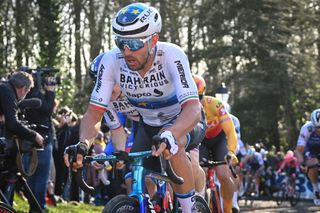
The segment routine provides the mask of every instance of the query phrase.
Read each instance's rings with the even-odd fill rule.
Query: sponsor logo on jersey
[[[137,93],[131,93],[127,91],[126,90],[126,95],[134,98],[148,97],[152,96],[157,97],[161,97],[164,93],[161,91],[157,89],[154,89],[154,94],[150,93],[151,92]]]
[[[128,102],[120,102],[114,101],[116,102],[112,102],[113,106],[116,111],[125,111],[127,109],[133,108],[133,106]]]
[[[149,92],[143,93],[131,93],[127,91],[126,94],[126,95],[134,98],[149,97],[153,95]]]
[[[92,95],[90,99],[91,101],[98,102],[102,103],[103,102],[103,98],[100,98]]]
[[[159,97],[163,95],[163,92],[157,89],[154,89],[154,95],[155,97]]]
[[[219,111],[220,115],[225,115],[226,114],[226,110],[224,106],[223,105],[220,109],[219,107]]]
[[[123,88],[128,89],[147,88],[152,88],[162,86],[169,83],[165,76],[164,72],[162,71],[158,71],[160,72],[152,73],[153,74],[147,76],[142,79],[138,76],[133,76],[125,75],[124,73],[120,73],[120,86]]]
[[[111,111],[107,110],[106,112],[108,117],[109,117],[110,121],[113,122],[115,121],[115,117],[112,115]]]
[[[101,64],[100,69],[98,73],[98,75],[96,85],[96,89],[95,89],[98,94],[100,89],[101,88],[102,82],[102,76],[105,68],[104,68],[103,64]]]
[[[193,92],[189,91],[187,92],[186,92],[179,96],[180,101],[181,100],[187,98],[185,97],[197,96],[198,94],[198,92],[196,91]]]
[[[180,60],[173,62],[176,63],[177,68],[180,76],[180,80],[182,84],[183,88],[189,88],[189,86],[186,79],[185,74],[185,72],[182,64]]]

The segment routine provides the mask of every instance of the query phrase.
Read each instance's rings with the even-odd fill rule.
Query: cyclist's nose
[[[122,51],[124,55],[130,55],[132,52],[129,47],[125,46],[124,47],[123,51]]]

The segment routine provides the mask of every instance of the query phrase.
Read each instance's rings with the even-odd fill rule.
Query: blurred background
[[[281,145],[287,148],[294,148],[300,127],[309,117],[311,110],[320,107],[320,37],[320,2],[316,0],[230,0],[226,1],[216,0],[149,0],[150,4],[159,9],[163,20],[163,26],[160,40],[172,42],[181,46],[188,55],[192,72],[203,76],[208,84],[207,94],[214,95],[216,88],[224,82],[230,93],[229,102],[232,112],[240,119],[242,138],[247,144],[262,142],[268,147],[275,145],[278,149]],[[92,85],[87,69],[91,60],[101,52],[109,50],[115,46],[112,39],[111,21],[116,11],[123,6],[134,1],[88,0],[0,0],[0,76],[5,76],[22,66],[35,67],[54,67],[60,70],[55,75],[61,77],[57,95],[61,105],[68,105],[78,113],[83,113],[86,108]]]

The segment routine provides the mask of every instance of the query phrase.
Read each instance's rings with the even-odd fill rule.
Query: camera
[[[34,87],[36,91],[40,91],[41,87],[41,86],[46,85],[50,86],[59,85],[61,84],[61,80],[60,76],[55,76],[58,71],[59,73],[59,69],[51,67],[39,67],[39,66],[35,69],[30,68],[25,66],[19,68],[19,71],[24,71],[29,73],[32,74],[34,81]]]

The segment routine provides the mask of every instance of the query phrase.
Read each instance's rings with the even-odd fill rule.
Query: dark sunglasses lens
[[[123,51],[124,49],[124,47],[128,47],[131,51],[136,51],[144,47],[144,42],[138,39],[116,39],[115,42],[118,48]]]

